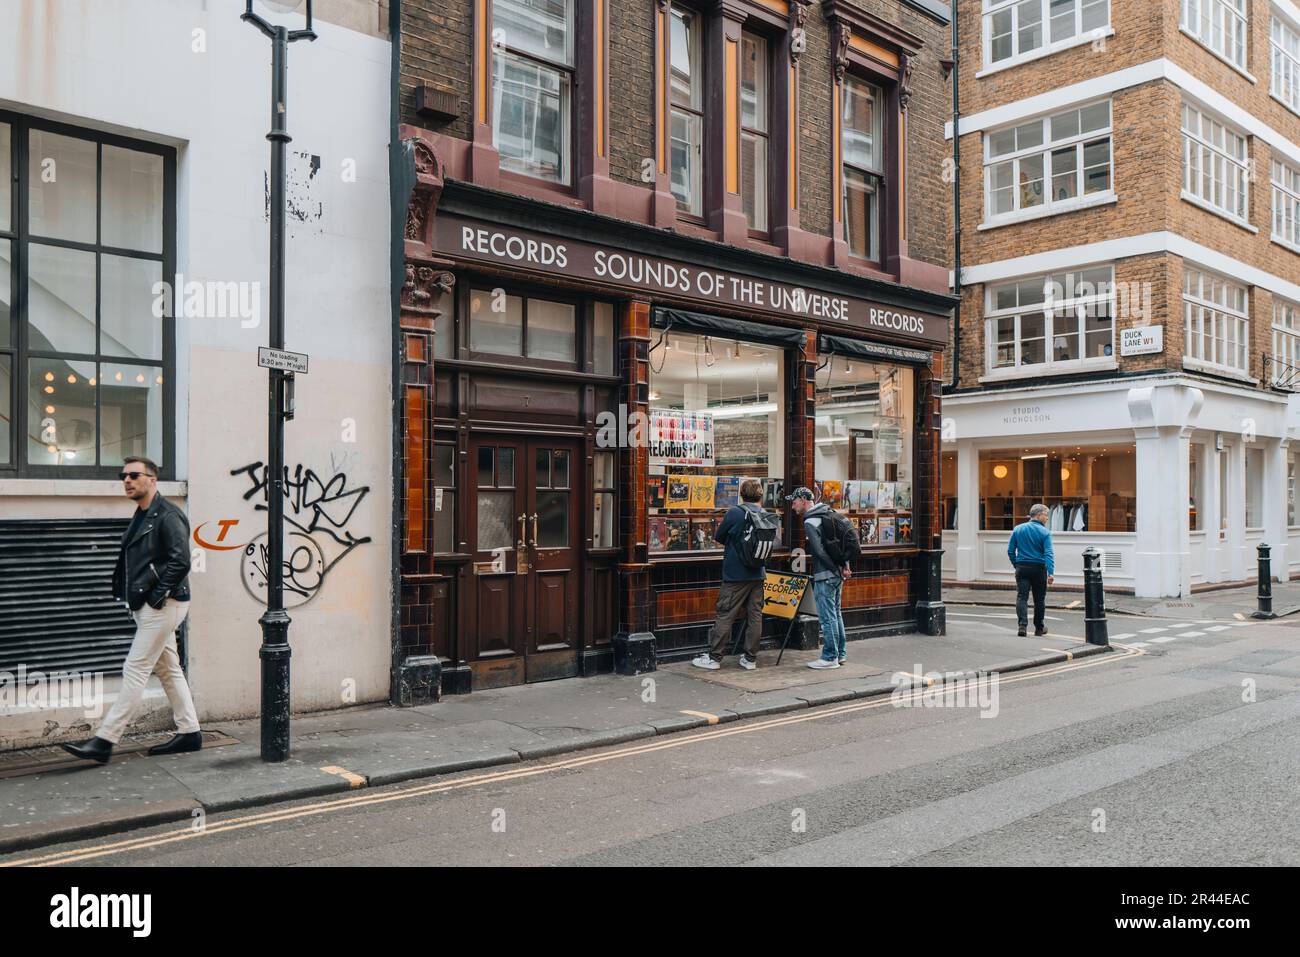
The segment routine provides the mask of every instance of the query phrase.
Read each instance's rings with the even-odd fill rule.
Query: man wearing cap
[[[844,663],[846,655],[846,639],[841,604],[843,582],[851,576],[851,569],[847,563],[840,567],[829,556],[822,542],[823,520],[831,516],[831,510],[824,502],[814,504],[814,493],[806,487],[799,487],[787,497],[795,514],[803,518],[808,550],[813,559],[812,571],[814,594],[824,643],[821,657],[808,663],[808,667],[816,669],[837,669]]]
[[[1016,526],[1009,540],[1007,554],[1016,571],[1018,636],[1026,637],[1028,620],[1028,596],[1033,591],[1035,636],[1046,635],[1045,620],[1045,603],[1047,587],[1054,582],[1054,557],[1050,530],[1047,529],[1049,510],[1043,503],[1033,504],[1029,511],[1029,521]]]

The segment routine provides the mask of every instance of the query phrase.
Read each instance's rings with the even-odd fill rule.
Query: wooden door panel
[[[513,651],[515,636],[512,624],[515,619],[515,575],[476,575],[478,635],[477,650],[479,656],[505,654]]]
[[[573,583],[576,575],[569,569],[538,570],[535,578],[534,627],[534,637],[532,651],[550,651],[573,647],[576,630],[575,625]]]

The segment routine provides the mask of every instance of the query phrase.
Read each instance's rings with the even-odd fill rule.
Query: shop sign
[[[507,229],[460,218],[446,213],[434,217],[434,249],[441,254],[571,278],[579,278],[692,300],[809,319],[844,323],[846,328],[877,333],[887,338],[898,336],[943,346],[948,340],[949,318],[746,275],[708,269],[697,265],[618,249],[608,248],[519,229]]]
[[[1163,326],[1149,326],[1120,329],[1120,356],[1126,356],[1149,354],[1157,354],[1163,352]]]
[[[785,574],[769,571],[765,574],[762,614],[783,619],[793,619],[799,611],[807,590],[809,578],[803,575]]]
[[[649,439],[650,465],[704,467],[715,467],[715,454],[713,417],[710,413],[673,410],[651,409]]]

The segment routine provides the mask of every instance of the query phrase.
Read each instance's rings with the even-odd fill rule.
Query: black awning
[[[792,347],[803,347],[804,334],[801,329],[776,326],[671,308],[657,307],[652,311],[651,326],[658,329],[672,328],[681,331],[690,331],[727,338]]]
[[[833,353],[868,360],[881,359],[928,365],[933,361],[931,353],[917,349],[826,334],[818,336],[818,354]]]

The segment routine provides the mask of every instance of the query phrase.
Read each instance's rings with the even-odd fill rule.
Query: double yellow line
[[[906,693],[823,708],[737,726],[670,736],[664,739],[598,753],[585,755],[526,768],[512,768],[451,780],[419,785],[384,794],[362,794],[331,799],[303,806],[246,815],[199,828],[189,827],[166,834],[125,840],[75,851],[61,851],[0,863],[1,867],[70,865],[106,856],[148,849],[242,829],[464,789],[496,784],[707,742],[734,735],[752,733],[917,701],[926,693],[926,689],[914,689]],[[1000,684],[1039,679],[1067,672],[1096,667],[1145,653],[1121,645],[1122,651],[1079,662],[1071,662],[998,679]]]

